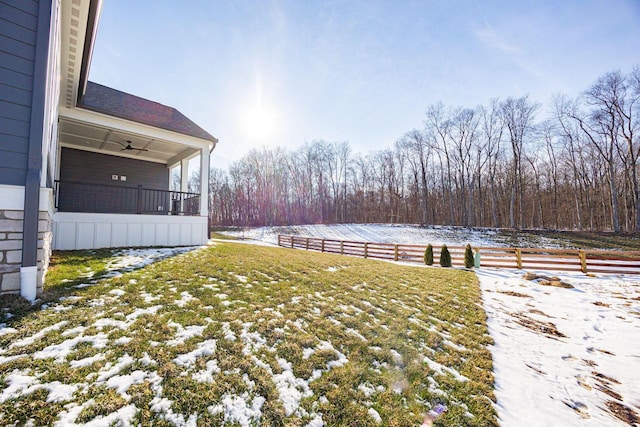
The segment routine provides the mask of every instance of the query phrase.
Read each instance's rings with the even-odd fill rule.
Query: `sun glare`
[[[276,121],[275,114],[271,111],[262,107],[256,107],[249,110],[245,113],[243,127],[248,137],[261,142],[266,142],[269,138],[273,136],[276,129]]]

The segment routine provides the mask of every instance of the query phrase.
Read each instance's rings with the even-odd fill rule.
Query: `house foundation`
[[[24,212],[20,210],[0,210],[0,294],[11,293],[21,293],[21,278],[23,235],[23,224]],[[39,211],[38,237],[36,291],[39,296],[43,290],[44,276],[49,264],[52,244],[52,219],[48,211]]]

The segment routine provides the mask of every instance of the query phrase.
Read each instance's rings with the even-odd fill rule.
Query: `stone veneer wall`
[[[23,217],[23,211],[9,210],[0,210],[0,294],[11,293],[20,293],[20,270],[22,259]],[[38,268],[37,287],[37,294],[40,295],[43,291],[44,276],[48,267],[51,252],[52,232],[52,219],[47,211],[39,211],[37,264]]]

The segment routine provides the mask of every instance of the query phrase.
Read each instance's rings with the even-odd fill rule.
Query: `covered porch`
[[[177,246],[206,244],[208,237],[208,177],[210,153],[215,145],[215,138],[208,139],[125,119],[101,112],[83,108],[61,108],[58,129],[59,145],[55,172],[53,178],[55,211],[53,217],[53,249],[65,250],[131,246]],[[166,110],[170,107],[155,104]]]

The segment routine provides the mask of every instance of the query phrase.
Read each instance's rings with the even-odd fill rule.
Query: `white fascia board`
[[[152,139],[156,139],[179,144],[199,149],[203,147],[211,148],[214,144],[213,142],[167,130],[143,124],[88,110],[79,108],[68,108],[64,107],[60,109],[59,113],[62,118],[92,124],[110,129],[122,131],[137,135],[143,135]]]
[[[24,200],[25,188],[24,186],[2,185],[0,183],[0,210],[9,210],[24,211]],[[53,212],[53,189],[47,188],[40,188],[39,210],[51,213]]]
[[[188,161],[198,156],[201,151],[197,150],[192,152],[190,149],[187,149],[182,151],[182,152],[171,158],[166,162],[169,168],[173,168],[179,164],[183,161]]]

